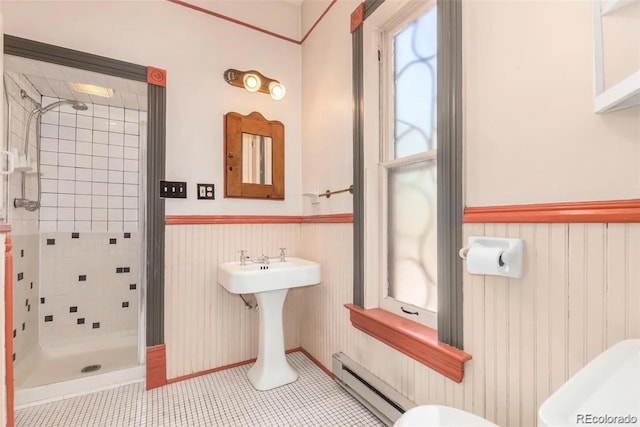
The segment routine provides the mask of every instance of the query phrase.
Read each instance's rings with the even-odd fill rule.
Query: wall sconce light
[[[268,94],[275,100],[280,100],[284,98],[286,91],[285,87],[278,81],[265,76],[259,72],[254,70],[245,71],[241,71],[234,69],[229,69],[224,72],[224,78],[226,82],[234,86],[244,88],[250,92],[260,92]]]

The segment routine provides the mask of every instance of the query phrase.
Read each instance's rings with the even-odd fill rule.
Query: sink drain
[[[96,371],[100,369],[101,367],[101,365],[97,364],[93,365],[90,365],[86,366],[83,368],[81,370],[82,373],[87,373]]]

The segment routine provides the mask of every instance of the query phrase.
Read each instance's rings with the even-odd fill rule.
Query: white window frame
[[[365,123],[364,135],[365,197],[364,227],[365,233],[365,308],[378,307],[417,323],[437,330],[437,313],[388,297],[387,226],[388,213],[387,200],[388,172],[390,168],[430,160],[436,161],[437,149],[393,160],[393,102],[394,98],[392,42],[394,36],[437,4],[434,0],[400,1],[386,1],[375,14],[375,19],[368,19],[364,25],[364,53],[365,116],[373,119],[378,118],[377,124],[374,119]],[[378,92],[376,99],[367,96],[374,92]],[[406,313],[403,308],[407,311],[420,313],[418,315]]]

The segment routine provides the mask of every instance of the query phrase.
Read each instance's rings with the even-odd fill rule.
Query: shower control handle
[[[0,151],[0,154],[4,154],[7,156],[8,164],[8,169],[5,171],[0,171],[1,176],[2,175],[8,175],[14,172],[14,158],[13,154],[9,151]]]

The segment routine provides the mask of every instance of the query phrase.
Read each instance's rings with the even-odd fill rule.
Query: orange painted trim
[[[11,232],[11,226],[6,224],[0,224],[0,233],[7,233]]]
[[[166,0],[177,5],[185,7],[221,19],[240,25],[265,34],[290,42],[296,44],[300,45],[302,42],[273,32],[239,20],[227,16],[204,8],[202,8],[182,0]]]
[[[301,352],[317,366],[326,374],[333,380],[335,380],[335,375],[327,368],[308,352],[305,349],[301,348],[298,350]]]
[[[408,320],[381,309],[363,309],[352,304],[345,304],[346,308],[350,310],[350,319],[354,327],[394,348],[399,351],[458,383],[462,381],[464,374],[464,363],[472,358],[469,354],[438,341],[437,334],[435,330]]]
[[[268,224],[272,223],[283,224],[310,223],[353,223],[353,213],[342,213],[340,214],[314,215],[312,216],[280,216],[236,215],[167,215],[165,221],[166,225],[183,225],[206,224]]]
[[[302,217],[302,223],[353,223],[353,213],[344,213],[342,214],[337,214],[317,215]]]
[[[12,243],[11,236],[7,234],[5,244],[5,287],[4,291],[5,305],[5,326],[4,330],[5,334],[5,363],[6,375],[5,379],[7,412],[7,427],[14,427],[14,383],[13,360],[13,272]]]
[[[320,22],[324,17],[337,1],[338,0],[332,0],[331,2],[325,10],[318,18],[315,22],[310,28],[301,40],[299,44],[303,44],[315,28]]]
[[[276,223],[280,224],[291,223],[301,223],[301,216],[279,216],[225,215],[166,215],[166,225],[204,224],[255,224]]]
[[[635,223],[640,222],[640,199],[559,203],[482,207],[467,207],[464,212],[463,223]]]
[[[351,14],[350,19],[350,32],[352,33],[363,23],[364,19],[364,2],[361,2]]]
[[[234,368],[248,364],[253,363],[257,360],[255,357],[251,359],[207,370],[193,373],[170,379],[168,379],[166,383],[169,384],[187,380],[201,376],[206,375],[225,370]],[[286,355],[287,354],[303,350],[299,346],[299,348],[290,349],[285,351]]]
[[[147,66],[147,83],[152,84],[157,86],[166,87],[166,70],[150,66]]]
[[[146,390],[149,390],[163,386],[167,384],[166,369],[166,348],[165,344],[147,347],[146,356]]]

